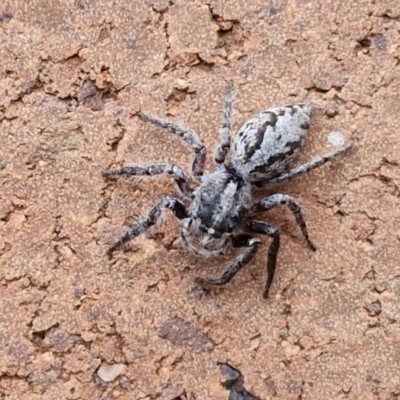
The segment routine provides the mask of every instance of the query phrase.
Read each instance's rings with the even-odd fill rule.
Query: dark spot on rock
[[[88,320],[91,322],[96,322],[100,319],[101,315],[101,311],[99,309],[95,308],[91,309],[88,316]]]
[[[367,38],[365,38],[358,41],[358,42],[362,48],[369,48],[371,45],[371,40]]]
[[[177,346],[189,347],[202,352],[210,352],[215,348],[215,343],[205,334],[186,321],[178,317],[166,320],[160,327],[158,331],[159,338],[160,337],[167,340]]]
[[[32,337],[32,338],[31,342],[36,345],[40,347],[41,346],[44,339],[46,335],[46,331],[36,331],[38,332],[33,332]]]
[[[27,339],[23,338],[18,338],[10,338],[9,342],[4,346],[4,349],[9,356],[19,363],[27,363],[29,359],[31,354],[34,353],[34,346]]]
[[[229,400],[260,400],[254,396],[247,391],[244,387],[244,378],[241,372],[237,369],[230,365],[226,363],[218,362],[217,365],[219,365],[223,376],[225,380],[221,384],[224,388],[230,391]]]
[[[63,353],[68,351],[72,346],[72,342],[67,332],[65,332],[59,329],[56,329],[49,334],[48,343],[49,341],[49,347],[51,347],[54,351]]]
[[[101,111],[104,107],[102,96],[102,92],[98,89],[94,82],[89,80],[85,82],[77,96],[78,101],[87,107],[92,109],[92,111]]]
[[[280,11],[280,9],[275,7],[271,7],[269,10],[269,14],[271,15],[275,15],[279,13]]]
[[[277,394],[277,388],[275,383],[271,378],[267,378],[265,381],[265,383],[269,392],[270,395],[272,396],[276,396]]]
[[[380,315],[382,311],[381,302],[378,300],[375,301],[366,306],[365,307],[365,308],[370,316],[373,317]]]
[[[385,36],[381,33],[378,33],[373,36],[373,41],[377,49],[381,51],[386,51],[387,49],[387,40]]]
[[[11,13],[9,12],[5,12],[1,14],[0,15],[0,21],[9,22],[13,17]]]
[[[125,42],[128,49],[132,50],[136,50],[137,46],[137,41],[133,39],[125,39]]]

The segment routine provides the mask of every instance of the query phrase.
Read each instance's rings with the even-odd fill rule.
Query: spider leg
[[[225,160],[226,156],[229,151],[230,147],[231,135],[233,120],[233,112],[232,108],[234,93],[233,84],[232,82],[228,82],[226,91],[225,102],[223,111],[222,122],[220,129],[221,137],[222,135],[222,141],[216,151],[214,159],[217,165],[223,164]]]
[[[198,136],[195,132],[181,127],[168,121],[163,120],[157,117],[141,112],[140,115],[143,119],[155,125],[162,127],[179,136],[187,143],[192,147],[195,152],[195,159],[192,166],[192,170],[195,177],[200,182],[204,171],[206,153],[206,150],[204,146],[198,138]]]
[[[349,143],[344,147],[340,149],[322,156],[317,157],[309,162],[299,166],[274,178],[264,182],[257,182],[254,184],[258,187],[268,187],[296,177],[304,174],[312,170],[321,166],[327,162],[348,151],[354,146],[354,139],[350,139]]]
[[[171,164],[155,164],[147,167],[131,166],[123,167],[119,169],[105,171],[101,174],[105,177],[125,175],[131,176],[136,176],[145,175],[152,176],[164,173],[168,173],[175,181],[183,194],[188,197],[191,198],[193,194],[193,191],[189,183],[189,178],[185,174],[181,168],[175,165]]]
[[[217,286],[224,285],[230,281],[245,265],[249,263],[254,256],[256,252],[258,247],[261,243],[260,239],[256,237],[250,235],[244,234],[232,236],[232,243],[233,247],[246,247],[248,248],[238,255],[231,266],[226,270],[220,278],[214,279],[195,278],[195,282],[203,286]]]
[[[277,193],[267,197],[255,204],[254,208],[256,212],[260,212],[269,210],[279,205],[284,205],[288,206],[290,210],[293,214],[300,229],[309,247],[312,251],[316,251],[316,248],[311,241],[309,237],[304,218],[302,214],[300,206],[296,199],[292,197],[285,194],[281,194]]]
[[[119,248],[133,238],[136,237],[145,231],[146,229],[155,224],[160,216],[163,209],[167,208],[171,210],[177,218],[182,219],[187,217],[187,213],[186,209],[184,205],[179,199],[171,197],[165,197],[158,202],[149,213],[148,216],[132,226],[130,228],[106,253],[110,256],[112,252]]]
[[[269,247],[268,253],[267,270],[267,279],[265,287],[263,294],[263,298],[268,298],[268,292],[272,282],[275,273],[277,256],[279,250],[280,244],[280,237],[279,230],[271,224],[265,222],[259,221],[252,221],[248,223],[246,228],[252,232],[264,234],[273,238],[272,242]]]

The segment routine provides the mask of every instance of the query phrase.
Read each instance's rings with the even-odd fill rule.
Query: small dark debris
[[[137,41],[133,39],[125,39],[125,42],[128,49],[132,50],[136,50],[138,45],[137,46]]]
[[[60,329],[54,329],[49,335],[49,346],[53,351],[58,352],[64,353],[68,351],[72,346],[73,345],[71,340],[70,337],[67,332],[65,332]]]
[[[37,331],[32,334],[32,343],[33,343],[38,346],[42,346],[41,345],[46,335],[46,331]]]
[[[74,296],[78,298],[80,298],[85,295],[85,288],[83,287],[75,287],[74,290]]]
[[[266,386],[268,391],[271,396],[275,396],[279,393],[277,393],[277,388],[275,383],[271,378],[267,378],[265,381]]]
[[[79,9],[83,10],[85,9],[85,5],[81,0],[78,0],[78,2],[77,0],[75,4]]]
[[[8,22],[13,18],[12,14],[8,12],[3,12],[5,13],[0,14],[0,21]]]
[[[358,42],[362,48],[369,48],[371,45],[371,40],[367,38],[365,38],[358,41]]]
[[[104,108],[104,104],[102,98],[102,93],[96,86],[93,81],[87,80],[84,84],[77,96],[78,101],[87,107],[91,108],[93,112],[94,111],[100,111]]]
[[[183,388],[179,387],[168,387],[162,391],[161,397],[164,399],[173,400],[186,400],[187,398],[186,393]]]
[[[365,308],[370,316],[373,317],[380,315],[382,311],[381,302],[378,300],[375,301],[366,306],[365,307]]]
[[[269,10],[269,15],[276,15],[281,11],[280,8],[275,7],[271,7]]]
[[[203,296],[209,295],[211,291],[209,288],[205,288],[198,286],[194,286],[190,291],[187,296],[190,301],[194,301],[197,302],[203,299],[205,297]]]
[[[378,33],[373,36],[373,41],[375,45],[378,50],[383,52],[387,50],[387,41],[386,37],[382,34],[380,33]]]
[[[369,375],[371,374],[367,375],[366,380],[368,382],[372,382],[378,385],[382,382],[379,379],[375,378],[371,375]]]
[[[93,380],[96,386],[97,387],[99,388],[103,387],[107,385],[107,383],[100,378],[97,374],[98,373],[94,373],[93,376]]]
[[[332,118],[338,115],[339,113],[339,109],[337,104],[329,104],[325,111],[325,113],[328,118]]]
[[[100,318],[101,316],[101,312],[99,309],[95,308],[94,308],[89,312],[88,316],[88,320],[93,323],[93,322],[97,322]]]
[[[225,388],[230,391],[229,400],[260,400],[248,392],[247,392],[243,385],[244,383],[244,378],[240,371],[230,365],[226,363],[219,362],[217,363],[220,367],[222,375],[223,374],[225,381],[220,384]]]
[[[205,334],[197,329],[189,323],[178,317],[166,320],[160,327],[158,332],[158,336],[169,341],[173,344],[179,346],[191,347],[202,352],[210,352],[215,348],[215,343]]]
[[[185,88],[185,90],[174,88],[171,94],[168,96],[167,101],[167,102],[175,104],[178,104],[184,101],[186,98],[188,94],[188,92]]]

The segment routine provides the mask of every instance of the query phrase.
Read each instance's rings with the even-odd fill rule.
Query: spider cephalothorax
[[[231,235],[239,226],[243,221],[247,213],[251,208],[251,184],[233,171],[220,170],[204,177],[201,184],[193,193],[193,200],[188,211],[188,217],[184,222],[182,233],[183,240],[187,244],[189,248],[200,254],[207,256],[223,253],[228,248],[230,243],[229,239]],[[200,246],[194,245],[192,238],[201,238]]]
[[[186,246],[204,257],[222,255],[231,247],[244,249],[219,279],[196,278],[196,282],[204,286],[222,285],[230,281],[237,272],[252,259],[261,243],[257,233],[270,236],[273,240],[268,249],[267,276],[264,294],[265,299],[273,279],[280,242],[279,230],[269,223],[252,219],[254,214],[263,212],[279,205],[287,205],[292,212],[310,249],[316,251],[309,237],[298,202],[288,195],[277,193],[269,196],[258,202],[252,202],[252,187],[268,186],[279,183],[307,172],[323,164],[350,149],[353,145],[353,140],[340,149],[288,171],[289,164],[295,160],[299,153],[309,129],[312,106],[308,103],[293,104],[269,109],[255,116],[244,124],[237,133],[230,159],[226,160],[231,142],[233,87],[229,82],[226,96],[221,129],[222,141],[215,154],[216,171],[209,174],[204,173],[206,150],[195,133],[172,123],[141,112],[142,119],[161,127],[183,138],[195,150],[195,159],[193,165],[193,174],[200,185],[193,189],[190,185],[189,179],[179,166],[168,164],[157,164],[146,167],[129,167],[103,172],[103,176],[132,175],[153,175],[167,173],[171,175],[182,192],[183,198],[165,197],[156,204],[146,218],[135,224],[108,250],[109,254],[156,223],[163,209],[168,207],[182,222],[181,237]]]

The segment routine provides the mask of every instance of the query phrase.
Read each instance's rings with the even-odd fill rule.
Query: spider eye
[[[221,237],[222,236],[222,232],[213,228],[209,228],[207,231],[208,234],[212,237],[217,239]]]

